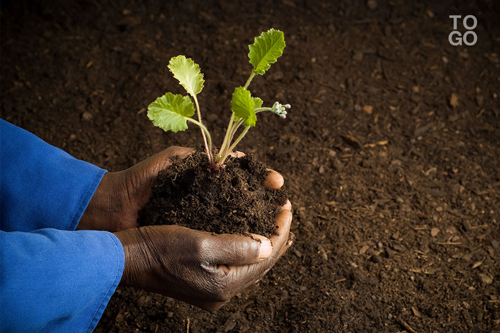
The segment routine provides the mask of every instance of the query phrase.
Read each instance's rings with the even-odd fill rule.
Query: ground
[[[145,113],[148,104],[167,91],[182,92],[166,68],[169,58],[183,53],[201,65],[207,83],[199,99],[215,142],[220,144],[229,115],[229,100],[234,87],[244,84],[250,72],[247,47],[259,33],[272,27],[284,31],[287,44],[284,54],[265,76],[253,79],[251,90],[269,105],[276,100],[293,105],[286,120],[264,113],[238,149],[252,153],[283,174],[294,209],[293,231],[297,242],[261,282],[240,294],[218,312],[210,313],[162,296],[119,287],[106,310],[95,332],[500,332],[500,100],[499,25],[500,3],[492,0],[432,2],[393,0],[296,1],[43,1],[1,2],[1,117],[24,128],[69,153],[111,171],[122,170],[171,145],[198,146],[202,141],[196,128],[179,134],[166,134],[151,124]],[[451,46],[448,40],[454,24],[449,15],[476,16],[476,45]],[[467,32],[459,19],[456,30]]]

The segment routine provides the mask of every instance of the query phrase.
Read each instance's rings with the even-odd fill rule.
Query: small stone
[[[86,121],[91,121],[93,119],[93,115],[90,112],[86,111],[82,114],[82,119]]]
[[[481,281],[484,285],[488,285],[493,283],[493,281],[492,277],[486,274],[479,274],[479,277]]]
[[[359,254],[362,255],[369,249],[369,245],[365,245],[359,250]]]
[[[457,94],[453,93],[452,94],[449,101],[450,106],[452,106],[454,108],[458,106],[459,104],[458,102],[458,98]]]
[[[371,105],[366,105],[364,106],[363,107],[363,111],[367,113],[368,114],[372,114],[373,112],[373,106]]]

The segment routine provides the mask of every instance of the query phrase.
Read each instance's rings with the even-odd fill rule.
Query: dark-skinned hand
[[[268,239],[260,235],[247,236],[231,234],[219,235],[178,226],[168,225],[137,228],[137,214],[151,196],[151,186],[159,171],[171,165],[171,157],[176,156],[183,159],[194,151],[189,148],[171,147],[124,171],[105,174],[78,227],[80,229],[92,229],[113,231],[123,244],[125,255],[125,268],[122,278],[121,284],[159,293],[178,299],[210,311],[218,309],[232,297],[259,280],[271,269],[292,243],[290,228],[292,218],[290,201],[279,208],[276,217],[276,234]],[[267,188],[280,189],[284,182],[283,177],[271,169],[269,174],[263,183]],[[243,153],[235,153],[234,157],[241,157]]]
[[[77,229],[102,230],[113,232],[137,227],[137,218],[139,210],[146,204],[152,194],[151,187],[158,174],[159,171],[168,167],[173,163],[171,159],[175,156],[182,159],[194,152],[194,149],[182,147],[169,147],[161,152],[123,171],[117,172],[109,172],[104,175],[97,189],[79,223]]]

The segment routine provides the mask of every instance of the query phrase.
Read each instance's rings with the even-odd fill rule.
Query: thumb
[[[271,254],[273,248],[269,239],[261,235],[251,234],[251,236],[228,234],[223,234],[219,235],[212,235],[205,240],[203,248],[208,262],[214,265],[245,265],[257,263],[268,258]]]

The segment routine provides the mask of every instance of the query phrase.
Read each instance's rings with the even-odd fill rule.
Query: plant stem
[[[221,150],[220,157],[219,161],[220,160],[225,160],[231,151],[230,147],[229,146],[230,143],[233,139],[236,132],[240,126],[243,122],[243,118],[237,121],[239,122],[233,122],[231,128],[228,128],[228,132],[226,133],[227,137],[228,135],[227,140],[225,140],[226,145],[224,146],[224,150]]]
[[[250,128],[250,126],[246,126],[242,133],[240,135],[230,147],[228,150],[228,152],[232,151],[235,147],[243,138],[246,134]],[[225,160],[229,154],[226,154],[222,160],[218,162],[218,165],[224,165],[222,164],[226,161]]]
[[[232,113],[221,148],[217,157],[216,160],[217,165],[222,165],[226,159],[228,155],[236,145],[242,138],[246,133],[249,129],[245,129],[242,136],[240,136],[234,144],[230,146],[230,144],[237,130],[243,121],[241,118],[238,122],[234,122],[234,113]],[[255,75],[252,71],[250,76],[246,82],[243,88],[247,89]]]
[[[219,154],[221,157],[222,160],[223,154],[224,154],[231,139],[229,136],[234,122],[234,113],[232,113],[231,116],[230,121],[227,128],[223,143],[222,142],[221,148],[219,152]]]
[[[244,87],[242,88],[247,89],[253,78],[254,78],[255,74],[252,72]]]
[[[242,133],[240,135],[231,146],[229,149],[229,151],[232,151],[235,147],[243,138],[249,130],[250,128],[250,126],[246,126]]]
[[[267,107],[260,107],[262,108],[257,108],[254,110],[256,114],[257,113],[265,111],[271,111],[274,109]]]
[[[200,122],[193,119],[189,117],[185,117],[186,120],[191,122],[199,126],[202,132],[203,136],[205,140],[205,146],[210,164],[214,164],[214,160],[212,154],[212,141],[211,136],[207,128]],[[208,145],[207,143],[207,139],[205,138],[208,138]]]
[[[199,122],[197,124],[200,126],[204,142],[205,147],[209,161],[210,164],[214,164],[214,161],[212,153],[212,145],[210,135],[208,131],[204,125],[203,126],[202,121],[200,109],[198,101],[196,95],[194,95],[193,98],[195,102],[198,118]],[[205,131],[206,132],[209,138],[210,144],[207,144],[207,136],[205,135]]]
[[[230,143],[233,140],[234,136],[236,133],[238,129],[243,122],[243,119],[241,119],[233,125],[230,135],[229,140]]]

